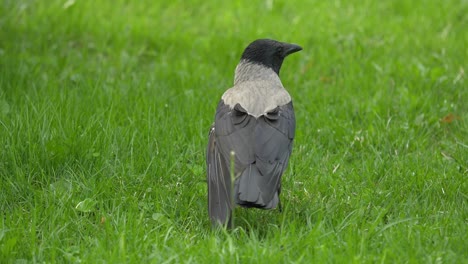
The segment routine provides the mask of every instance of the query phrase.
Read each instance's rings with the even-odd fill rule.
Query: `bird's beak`
[[[284,56],[285,57],[291,54],[302,50],[302,47],[296,44],[293,44],[285,43]]]

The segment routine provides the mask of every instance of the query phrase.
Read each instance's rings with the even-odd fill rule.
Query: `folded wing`
[[[276,108],[257,118],[250,115],[243,107],[238,104],[232,109],[221,101],[218,106],[215,121],[214,129],[210,134],[210,140],[207,157],[209,198],[209,211],[212,222],[229,223],[231,211],[233,207],[232,199],[241,206],[262,208],[266,209],[275,208],[279,202],[279,195],[281,187],[281,177],[287,166],[291,152],[295,129],[295,120],[292,102]],[[229,169],[231,165],[231,152],[235,152],[234,161],[234,186],[232,187]],[[232,196],[231,190],[235,191]]]

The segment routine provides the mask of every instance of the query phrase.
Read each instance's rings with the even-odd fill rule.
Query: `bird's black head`
[[[252,63],[260,64],[273,69],[278,75],[284,59],[285,57],[303,49],[299,45],[286,43],[273,40],[269,39],[258,39],[248,45],[244,51],[242,55],[241,60],[245,60]]]

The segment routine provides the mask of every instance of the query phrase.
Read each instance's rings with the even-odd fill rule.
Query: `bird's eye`
[[[283,52],[283,48],[284,47],[280,46],[276,48],[276,52],[279,54],[281,54]]]

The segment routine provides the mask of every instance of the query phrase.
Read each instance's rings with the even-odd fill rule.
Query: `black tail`
[[[237,204],[244,207],[252,207],[264,209],[269,209],[276,208],[280,201],[279,202],[280,177],[269,179],[260,172],[256,164],[252,164],[247,167],[236,181],[235,188],[235,199]]]

